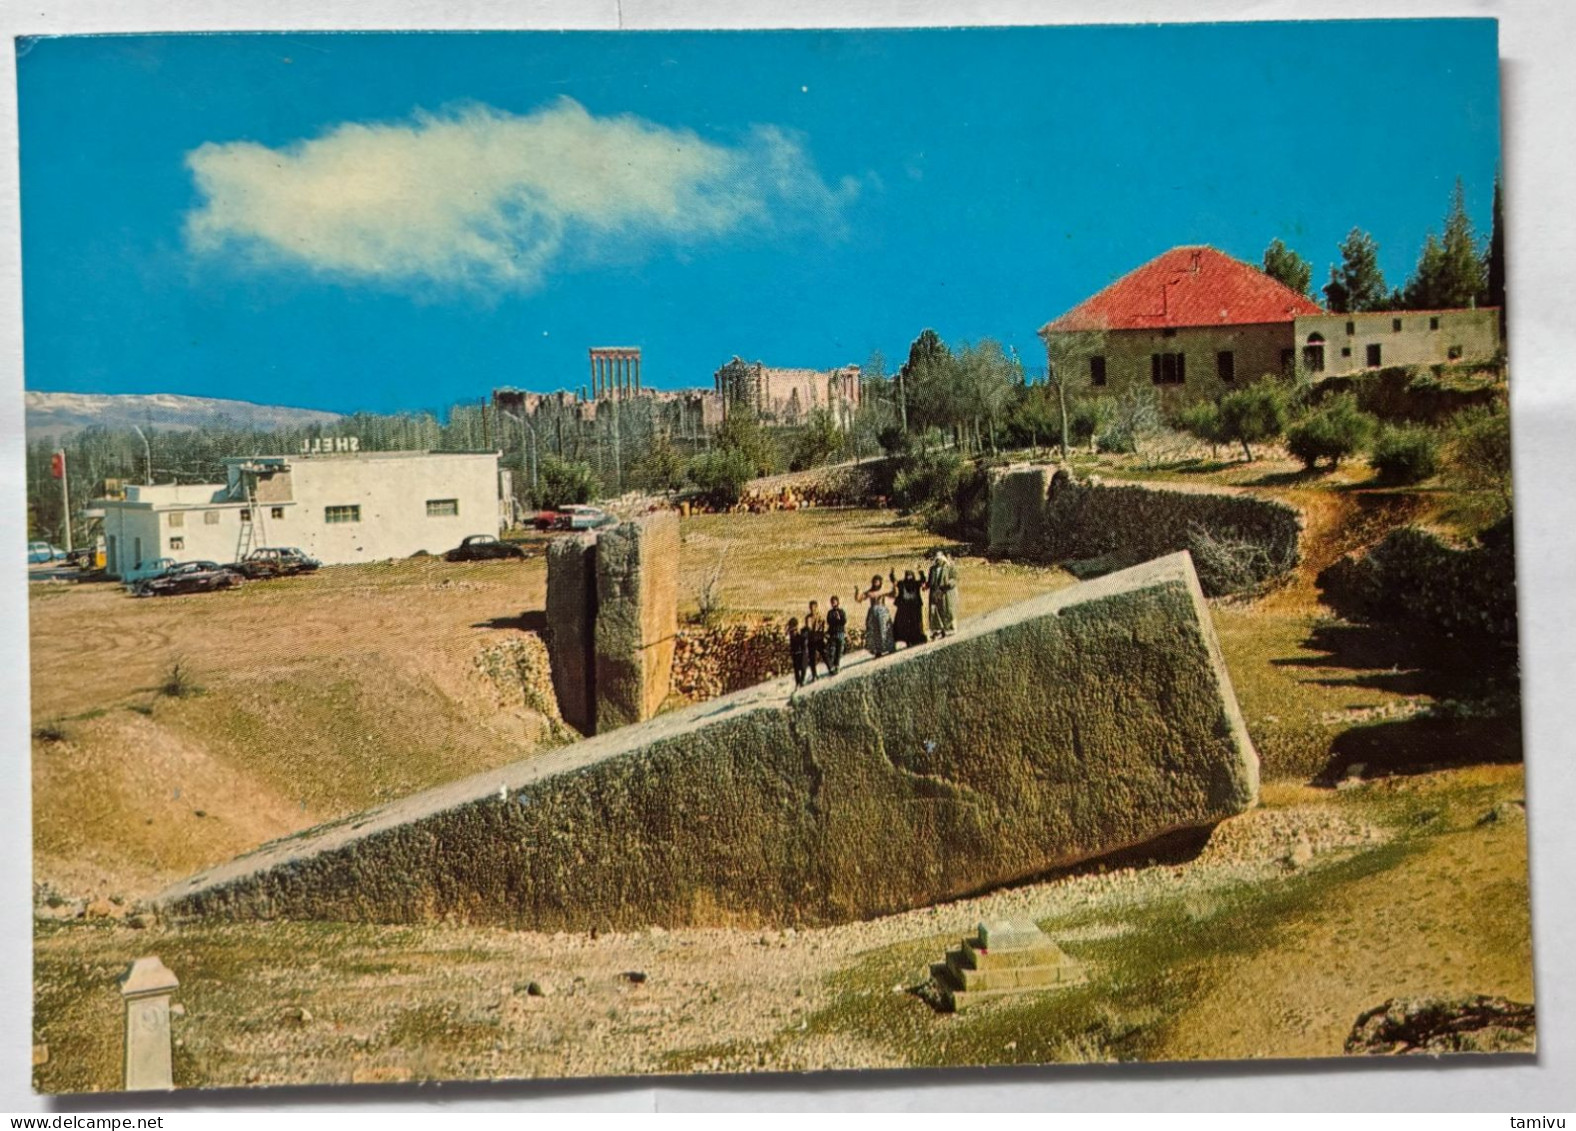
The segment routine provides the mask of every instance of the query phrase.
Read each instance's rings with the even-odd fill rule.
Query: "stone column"
[[[125,1005],[124,1089],[128,1091],[169,1090],[173,1088],[170,1019],[170,999],[179,982],[156,955],[136,959],[121,981],[121,991]]]
[[[641,360],[638,354],[634,357],[634,388],[637,395],[641,392]]]

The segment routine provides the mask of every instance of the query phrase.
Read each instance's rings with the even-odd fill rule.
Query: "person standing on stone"
[[[891,573],[896,611],[894,633],[896,641],[904,643],[906,647],[912,647],[927,641],[924,623],[922,583],[915,570],[907,570],[902,581],[896,578],[895,571]]]
[[[806,681],[806,670],[808,658],[808,635],[801,627],[797,618],[789,618],[787,625],[787,632],[790,655],[796,686],[803,686]]]
[[[934,554],[927,573],[926,584],[929,594],[930,625],[933,639],[943,637],[955,630],[957,610],[957,587],[958,577],[956,565],[939,548]]]
[[[818,601],[810,600],[808,607],[808,611],[803,627],[807,640],[808,682],[814,682],[817,678],[817,663],[826,664],[826,622],[819,612]],[[830,675],[830,665],[828,671]]]
[[[877,575],[872,577],[869,589],[855,592],[855,602],[865,601],[870,604],[865,623],[866,648],[872,657],[878,657],[896,650],[890,613],[886,606],[888,594],[884,589],[884,580]]]
[[[839,672],[841,659],[847,647],[846,627],[847,623],[847,612],[841,607],[839,597],[834,594],[829,597],[829,607],[826,617],[826,662],[829,675]]]

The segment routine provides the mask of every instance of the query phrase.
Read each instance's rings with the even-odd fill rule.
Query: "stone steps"
[[[944,962],[932,965],[929,972],[942,1008],[956,1012],[985,999],[1054,990],[1082,983],[1087,979],[1082,965],[1071,958],[1032,923],[980,923],[978,936],[963,940],[960,948],[947,952]]]

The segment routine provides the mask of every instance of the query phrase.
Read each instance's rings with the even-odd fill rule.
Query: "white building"
[[[232,562],[259,546],[295,547],[326,564],[365,562],[447,551],[473,533],[497,534],[503,524],[502,500],[511,497],[498,467],[498,452],[340,452],[286,456],[237,457],[226,460],[226,484],[127,486],[125,498],[100,500],[93,505],[103,512],[107,572],[131,580],[156,571],[159,560]]]

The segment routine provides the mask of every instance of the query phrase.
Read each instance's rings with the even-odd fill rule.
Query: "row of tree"
[[[1340,264],[1331,266],[1329,282],[1322,288],[1328,310],[1339,312],[1465,308],[1476,305],[1505,308],[1505,255],[1501,187],[1496,179],[1492,209],[1492,229],[1488,240],[1481,246],[1465,208],[1463,184],[1457,180],[1441,233],[1428,232],[1414,272],[1403,287],[1390,288],[1378,264],[1378,245],[1370,233],[1354,227],[1339,247]],[[1312,266],[1277,237],[1265,251],[1262,270],[1300,294],[1310,295]]]

